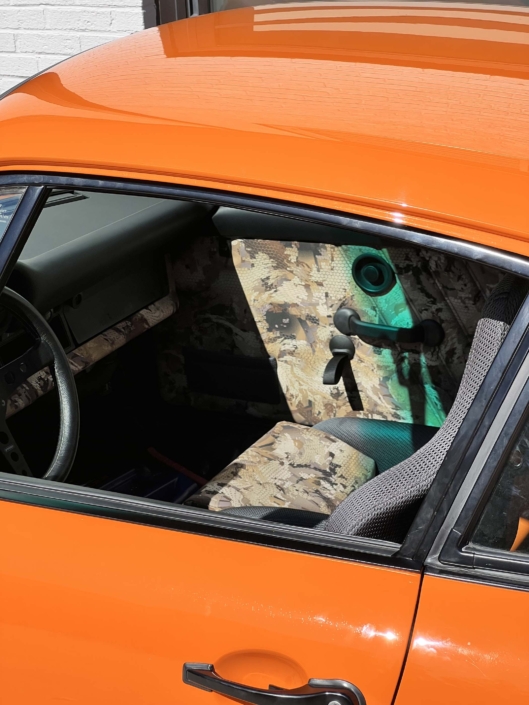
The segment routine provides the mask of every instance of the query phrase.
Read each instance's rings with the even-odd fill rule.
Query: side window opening
[[[67,483],[240,516],[401,542],[425,492],[407,499],[405,511],[380,518],[374,515],[354,524],[358,512],[350,498],[360,489],[376,507],[392,491],[391,471],[424,449],[433,448],[434,473],[451,442],[450,435],[430,447],[456,403],[472,343],[488,301],[505,279],[499,270],[415,246],[302,221],[187,202],[65,189],[52,192],[8,283],[40,310],[58,337],[74,369],[81,407],[81,442]],[[41,477],[53,456],[57,438],[57,407],[51,374],[43,369],[14,390],[8,404],[9,425],[33,473]],[[3,362],[25,344],[21,326],[8,315],[1,333],[0,356]],[[456,414],[459,425],[468,408],[463,405]],[[425,449],[421,462],[432,464]]]
[[[529,423],[526,421],[519,433],[505,462],[498,481],[489,499],[471,539],[471,544],[479,547],[529,554]]]

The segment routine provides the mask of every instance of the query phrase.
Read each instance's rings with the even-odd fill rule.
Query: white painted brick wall
[[[26,78],[70,56],[117,38],[155,25],[155,0],[0,0],[0,94]]]

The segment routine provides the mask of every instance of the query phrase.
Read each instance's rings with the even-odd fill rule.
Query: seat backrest
[[[320,243],[243,239],[232,241],[233,262],[261,338],[269,355],[277,361],[277,374],[294,422],[311,426],[330,418],[365,418],[441,426],[456,397],[477,323],[489,294],[501,278],[501,272],[487,268],[477,269],[474,263],[412,246],[392,246],[376,249],[365,244],[336,245]],[[425,319],[433,318],[443,326],[445,337],[440,345],[432,348],[415,345],[374,344],[355,336],[355,356],[351,363],[351,375],[335,386],[324,385],[322,379],[325,367],[330,358],[329,341],[338,332],[332,322],[335,312],[344,305],[354,309],[363,321],[407,328]],[[395,276],[395,285],[386,293],[374,296],[363,290],[351,274],[358,258],[374,256],[386,263]]]
[[[346,498],[331,515],[323,528],[336,533],[384,539],[401,542],[418,507],[428,491],[493,361],[528,290],[528,283],[512,275],[506,275],[491,293],[483,309],[482,316],[478,323],[461,383],[454,403],[444,423],[432,439],[409,458],[369,481]]]
[[[155,328],[162,395],[167,402],[281,421],[286,420],[310,426],[329,419],[346,418],[393,421],[440,427],[455,399],[478,320],[490,293],[503,274],[498,270],[407,244],[364,242],[366,236],[345,231],[348,245],[288,240],[245,238],[228,241],[206,230],[176,252],[168,269],[179,300],[179,311]],[[392,344],[355,337],[355,356],[343,379],[336,385],[324,385],[322,377],[330,358],[329,341],[338,332],[333,323],[334,313],[343,305],[354,309],[364,321],[408,328],[424,319],[436,319],[446,334],[440,346],[428,349],[419,344]],[[371,295],[361,288],[351,274],[356,261],[369,255],[385,261],[396,277],[394,286],[384,294]],[[275,218],[277,228],[284,228],[289,219]],[[310,225],[301,224],[301,233]]]

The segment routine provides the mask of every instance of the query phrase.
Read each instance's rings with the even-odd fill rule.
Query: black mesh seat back
[[[315,428],[330,434],[371,458],[375,461],[378,473],[386,471],[409,457],[429,441],[437,432],[439,428],[415,424],[411,424],[394,421],[363,418],[344,417],[328,419],[315,425]]]
[[[410,457],[369,481],[346,498],[330,516],[324,528],[335,533],[384,539],[401,542],[420,503],[428,491],[491,365],[528,290],[527,282],[508,274],[493,290],[483,310],[482,317],[478,323],[462,380],[454,403],[443,425],[431,440]]]

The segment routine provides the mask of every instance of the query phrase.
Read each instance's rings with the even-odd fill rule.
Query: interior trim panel
[[[76,375],[123,346],[146,331],[168,318],[176,312],[178,306],[176,297],[171,293],[148,307],[139,311],[85,343],[68,354],[68,358],[72,372]],[[27,381],[15,390],[8,401],[7,418],[29,406],[41,397],[53,389],[55,384],[48,367],[29,377]]]

